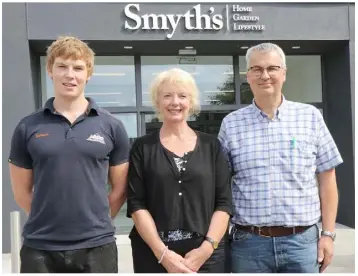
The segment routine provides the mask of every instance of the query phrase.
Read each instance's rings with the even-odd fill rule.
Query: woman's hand
[[[185,261],[183,257],[171,250],[167,250],[165,254],[161,263],[168,272],[169,273],[195,273],[185,265],[184,262]]]
[[[207,259],[209,259],[213,252],[213,248],[211,244],[209,242],[205,241],[204,241],[200,247],[192,250],[185,255],[185,258],[184,263],[187,267],[196,272],[200,269],[201,266],[205,263]]]

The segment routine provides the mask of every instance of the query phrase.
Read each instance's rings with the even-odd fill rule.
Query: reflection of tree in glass
[[[253,99],[253,95],[250,86],[247,81],[246,72],[240,72],[240,93],[241,103],[244,104],[251,104]]]
[[[212,96],[209,97],[212,105],[218,105],[235,104],[235,99],[234,76],[232,68],[230,68],[228,73],[227,75],[227,79],[223,82],[224,83],[216,88],[220,91],[221,91]]]
[[[234,75],[232,74],[228,74],[228,78],[224,81],[222,85],[218,87],[218,90],[222,91],[210,97],[212,105],[218,105],[235,104],[235,93],[231,91],[235,91],[234,80]],[[247,83],[246,76],[240,76],[240,91],[241,103],[244,104],[251,104],[253,99],[253,95],[249,84]]]
[[[246,82],[242,82],[240,86],[241,102],[243,104],[251,104],[253,99],[253,95],[249,84]]]
[[[157,117],[153,117],[155,118],[151,119],[151,122],[156,123],[154,122],[159,122],[159,118]]]

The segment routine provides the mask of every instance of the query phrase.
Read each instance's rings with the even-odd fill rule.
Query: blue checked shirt
[[[231,113],[224,118],[218,137],[227,156],[233,173],[232,188],[234,212],[232,222],[241,225],[270,226],[303,226],[315,224],[319,221],[321,215],[318,188],[315,174],[331,169],[343,162],[339,152],[319,110],[311,105],[288,101],[283,98],[283,102],[278,109],[274,118],[270,120],[254,103]]]

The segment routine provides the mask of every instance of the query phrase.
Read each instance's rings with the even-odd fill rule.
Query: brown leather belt
[[[303,232],[304,231],[311,227],[312,226],[301,226],[291,227],[275,226],[269,227],[263,226],[265,227],[249,226],[244,226],[236,224],[235,225],[236,230],[240,230],[258,235],[266,237],[279,237],[291,235]]]

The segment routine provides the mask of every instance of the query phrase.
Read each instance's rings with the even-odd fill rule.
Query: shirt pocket
[[[279,150],[279,156],[283,165],[286,169],[285,170],[293,173],[302,175],[306,174],[308,175],[315,170],[316,150],[315,146],[308,136],[300,136],[294,139],[292,135],[283,134],[283,140],[281,146]]]

